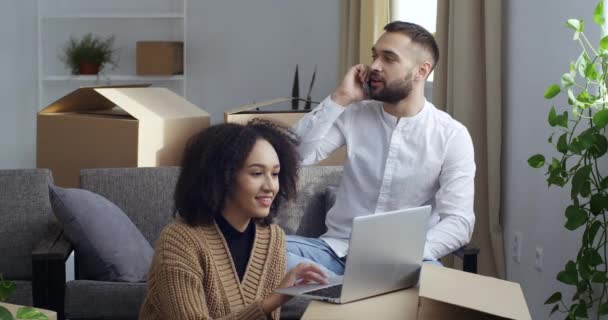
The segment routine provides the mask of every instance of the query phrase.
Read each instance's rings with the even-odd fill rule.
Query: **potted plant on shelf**
[[[593,45],[584,34],[584,20],[568,19],[565,25],[574,31],[574,39],[580,46],[580,54],[576,60],[570,63],[569,70],[561,76],[560,84],[552,84],[546,90],[544,96],[547,100],[564,93],[563,103],[552,106],[548,114],[548,124],[555,129],[548,140],[556,149],[556,155],[545,161],[544,155],[536,154],[528,159],[528,163],[535,168],[546,168],[548,186],[570,187],[570,203],[565,210],[565,228],[572,231],[576,230],[581,233],[580,247],[575,257],[568,261],[556,277],[558,281],[571,287],[574,292],[573,297],[567,297],[561,292],[555,292],[544,303],[552,306],[551,314],[558,311],[566,314],[566,319],[595,318],[608,314],[608,218],[608,178],[601,164],[607,161],[608,141],[606,137],[608,124],[608,36],[603,37],[597,45]],[[600,27],[604,28],[603,0],[600,0],[595,10],[593,19]]]
[[[88,33],[81,38],[70,37],[63,49],[63,53],[60,58],[70,70],[72,75],[94,75],[99,73],[109,66],[113,69],[118,65],[118,58],[117,51],[113,48],[114,40],[114,35],[105,38],[92,33]]]

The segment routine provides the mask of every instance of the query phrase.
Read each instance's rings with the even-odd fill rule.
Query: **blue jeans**
[[[325,241],[317,238],[310,238],[294,235],[286,235],[287,249],[287,271],[292,270],[298,263],[314,263],[320,266],[323,271],[329,276],[340,275],[344,274],[345,263],[338,256]],[[439,260],[424,260],[423,263],[433,264],[434,265],[443,266]]]
[[[290,270],[300,263],[314,263],[320,266],[321,268],[328,276],[343,275],[344,271],[344,263],[325,241],[317,238],[310,238],[294,235],[287,235],[286,239],[287,245],[287,270]]]

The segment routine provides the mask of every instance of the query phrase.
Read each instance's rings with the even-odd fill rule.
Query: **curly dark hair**
[[[299,140],[294,132],[287,128],[274,122],[260,119],[252,119],[246,125],[229,123],[214,125],[201,131],[190,138],[185,149],[181,165],[181,171],[176,186],[174,197],[175,208],[174,217],[178,215],[188,224],[192,226],[207,225],[213,224],[214,218],[222,214],[227,196],[232,192],[236,182],[236,175],[243,165],[257,140],[264,139],[272,145],[278,156],[281,168],[279,174],[279,190],[271,206],[269,215],[264,218],[253,218],[254,222],[264,225],[270,224],[277,213],[278,209],[283,201],[287,201],[295,196],[297,180],[300,166],[300,160],[296,150]]]

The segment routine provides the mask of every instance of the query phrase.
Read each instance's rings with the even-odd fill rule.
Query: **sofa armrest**
[[[49,309],[57,312],[58,319],[63,319],[64,300],[66,276],[66,261],[70,255],[73,249],[72,245],[64,236],[62,231],[59,230],[50,234],[41,240],[32,252],[32,286],[34,307]]]
[[[452,254],[460,258],[463,262],[463,271],[474,273],[477,273],[477,259],[480,249],[476,246],[472,244],[468,244],[456,250]]]

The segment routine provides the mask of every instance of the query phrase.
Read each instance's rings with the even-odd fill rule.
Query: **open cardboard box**
[[[519,284],[490,277],[474,274],[439,266],[424,264],[421,273],[419,293],[418,319],[510,319],[527,320],[531,318],[523,293]]]
[[[452,269],[423,263],[419,286],[340,305],[317,301],[312,301],[302,319],[416,319],[420,320],[451,319],[459,320],[464,319],[470,320],[493,319],[510,319],[527,320],[532,319],[519,284],[511,282]]]
[[[292,98],[278,98],[275,99],[253,104],[246,105],[232,110],[225,111],[224,116],[225,122],[244,123],[254,118],[260,118],[278,122],[286,126],[291,127],[297,123],[303,116],[312,110],[291,110],[291,104]],[[342,147],[336,151],[326,159],[317,165],[343,165],[346,154],[346,148]]]
[[[147,87],[149,85],[82,87],[59,99],[40,111],[37,116],[37,167],[51,169],[56,185],[68,187],[79,187],[79,171],[84,168],[139,167],[170,166],[179,164],[185,143],[190,136],[208,126],[210,122],[209,114],[166,88]]]

